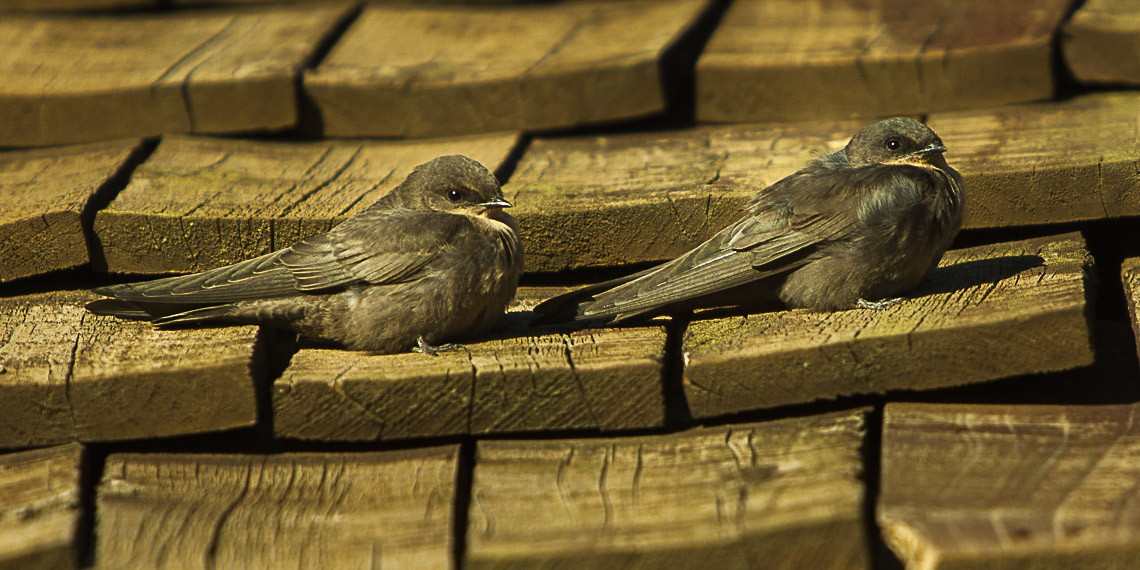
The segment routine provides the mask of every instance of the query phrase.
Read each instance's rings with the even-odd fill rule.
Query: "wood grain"
[[[1078,81],[1087,83],[1140,85],[1140,6],[1131,0],[1086,0],[1065,25],[1062,32],[1062,45],[1064,57],[1069,69]]]
[[[0,20],[0,63],[0,146],[50,145],[177,132],[224,133],[288,129],[297,123],[297,82],[300,72],[319,44],[348,13],[349,5],[325,7],[279,7],[235,10],[52,17],[11,14]]]
[[[0,455],[0,570],[61,569],[79,567],[77,539],[80,504],[80,478],[83,449],[78,443],[55,447]]]
[[[987,228],[1072,222],[1140,215],[1140,93],[1119,92],[1083,96],[1062,102],[1004,107],[983,111],[931,115],[926,123],[951,147],[946,159],[963,174],[968,198],[966,227]]]
[[[211,329],[159,330],[144,322],[126,321],[87,313],[83,305],[97,296],[86,292],[57,292],[0,299],[0,448],[31,447],[71,441],[105,441],[209,432],[251,425],[257,420],[252,369],[261,365],[254,353],[259,330],[251,326]]]
[[[1068,369],[1091,364],[1093,358],[1087,313],[1091,258],[1078,234],[1067,235],[949,251],[932,277],[905,301],[881,310],[860,309],[822,314],[801,309],[693,322],[684,335],[684,389],[693,417],[704,417],[849,395],[904,390],[922,390],[966,384],[1012,376]]]
[[[630,0],[619,2],[580,1],[518,6],[368,6],[316,70],[305,72],[304,90],[316,106],[325,136],[388,136],[417,137],[447,134],[561,128],[639,117],[663,112],[666,104],[660,69],[663,54],[697,18],[709,2],[705,0]]]
[[[493,170],[501,166],[518,142],[517,132],[464,138],[400,142],[365,142],[325,141],[309,143],[270,142],[183,136],[167,136],[149,159],[134,172],[130,184],[95,218],[94,231],[102,246],[103,258],[98,265],[112,272],[133,273],[193,272],[225,265],[262,255],[323,231],[366,208],[401,182],[415,166],[444,154],[466,154]]]
[[[1122,282],[1125,292],[1125,297],[1137,347],[1138,356],[1140,356],[1140,257],[1123,260],[1122,269]]]
[[[133,140],[0,153],[0,195],[4,195],[5,205],[0,211],[0,283],[50,271],[75,267],[88,263],[90,259],[86,234],[90,231],[88,209],[97,192],[122,169],[141,142]]]
[[[1134,406],[1045,406],[894,404],[887,405],[884,415],[881,488],[877,508],[878,523],[889,545],[911,569],[1078,568],[1134,568],[1140,557],[1140,506],[1135,499],[1140,434]]]
[[[665,332],[662,326],[567,332],[527,328],[528,310],[540,301],[566,288],[525,288],[521,290],[500,338],[467,344],[464,349],[432,356],[414,353],[386,355],[302,348],[273,387],[274,430],[278,437],[314,440],[349,441],[380,440],[430,436],[552,430],[615,430],[661,426],[665,420],[662,378]]]
[[[910,3],[856,2],[840,0],[740,0],[733,3],[698,60],[696,82],[698,120],[713,122],[777,121],[829,118],[874,117],[984,107],[1049,98],[1053,92],[1051,45],[1053,33],[1064,18],[1071,0],[1014,0],[1005,2],[946,0]]]
[[[457,467],[458,445],[378,453],[333,454],[229,455],[120,454],[109,455],[97,498],[97,565],[109,568],[437,568],[452,567],[453,512]]]
[[[702,428],[670,435],[601,439],[482,441],[478,444],[467,532],[466,565],[471,568],[743,568],[760,564],[766,568],[863,568],[869,564],[863,519],[860,447],[864,430],[862,410],[769,422]]]
[[[782,125],[700,128],[677,131],[536,139],[531,143],[503,192],[517,207],[511,212],[518,218],[527,252],[527,272],[616,265],[671,258],[691,249],[744,214],[747,202],[757,191],[804,166],[818,151],[829,152],[842,148],[862,124],[851,120]]]

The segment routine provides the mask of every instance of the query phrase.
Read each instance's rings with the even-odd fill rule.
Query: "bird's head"
[[[493,217],[512,205],[504,199],[500,184],[493,174],[478,162],[462,155],[449,155],[437,158],[416,167],[403,183],[392,192],[392,198],[396,199],[402,207],[418,211],[438,211],[452,213]]]
[[[941,154],[947,150],[938,136],[926,125],[907,117],[896,117],[877,122],[861,129],[845,147],[844,152],[852,165],[859,166],[875,164],[908,164],[923,166],[945,164]]]

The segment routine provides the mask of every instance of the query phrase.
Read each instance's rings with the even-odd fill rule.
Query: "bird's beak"
[[[479,206],[490,208],[490,207],[507,208],[512,207],[512,204],[501,197],[497,197],[490,201],[484,203],[480,203]]]
[[[948,150],[943,144],[939,143],[931,143],[931,144],[918,151],[918,154],[924,155],[940,153],[944,153]]]

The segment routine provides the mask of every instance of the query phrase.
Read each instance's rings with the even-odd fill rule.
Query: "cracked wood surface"
[[[175,132],[224,133],[288,129],[297,123],[297,82],[300,72],[319,44],[348,13],[348,5],[329,7],[288,7],[160,13],[123,13],[112,16],[78,15],[55,17],[11,14],[0,20],[0,69],[0,146],[50,145]]]
[[[708,4],[708,0],[631,0],[604,3],[592,0],[520,6],[368,6],[319,66],[305,74],[304,90],[316,106],[325,136],[391,136],[416,137],[446,134],[561,128],[646,116],[664,112],[666,103],[661,72],[663,53],[693,24]]]
[[[366,441],[462,434],[477,434],[551,430],[615,430],[663,426],[664,419],[663,359],[666,334],[663,325],[571,332],[527,328],[528,310],[540,301],[567,288],[521,288],[500,338],[466,344],[463,349],[432,356],[415,353],[380,355],[328,349],[301,348],[273,388],[274,430],[278,437],[312,440]]]
[[[1086,83],[1140,85],[1140,5],[1133,0],[1086,0],[1065,25],[1061,33],[1064,58],[1068,67],[1078,81]]]
[[[986,0],[940,0],[932,2],[896,3],[819,0],[737,0],[729,9],[700,57],[696,69],[697,119],[712,122],[776,121],[823,118],[874,117],[982,107],[1050,98],[1054,91],[1050,43],[1072,0],[1013,0],[1002,2]]]
[[[89,314],[83,304],[98,297],[90,293],[69,291],[0,298],[0,448],[31,447],[71,441],[106,441],[200,433],[253,425],[257,419],[253,375],[261,363],[255,352],[259,329],[250,326],[213,329],[160,330],[147,323]]]
[[[964,177],[967,195],[966,228],[985,228],[1073,222],[1140,215],[1140,93],[1116,92],[1081,96],[1064,102],[1020,105],[977,111],[931,115],[926,122],[948,145],[947,159]]]
[[[0,211],[0,283],[19,278],[82,265],[90,261],[85,225],[90,224],[87,210],[97,191],[121,170],[141,142],[133,140],[44,149],[0,152],[0,195],[4,196],[4,206]]]
[[[323,568],[443,568],[452,567],[453,513],[459,447],[450,446],[376,453],[295,453],[271,455],[120,454],[109,455],[97,496],[97,566],[105,568]]]
[[[55,447],[0,455],[0,570],[59,569],[78,567],[79,548],[76,544],[80,509],[82,447],[78,443]]]
[[[1140,257],[1124,260],[1121,273],[1122,277],[1122,282],[1125,292],[1126,301],[1134,335],[1136,341],[1138,358],[1140,355]]]
[[[931,277],[906,300],[881,310],[861,309],[823,313],[800,310],[774,312],[691,322],[683,338],[685,396],[695,418],[859,394],[923,390],[968,384],[1018,375],[1064,370],[1092,364],[1093,356],[1088,319],[1088,284],[1092,260],[1078,233],[949,251]]]
[[[527,252],[527,272],[554,271],[593,266],[610,266],[672,258],[697,245],[742,216],[753,194],[804,166],[816,153],[838,151],[867,120],[847,120],[765,125],[705,127],[675,131],[535,139],[528,148],[503,191],[514,204]],[[1062,223],[1140,215],[1140,95],[1128,93],[1088,95],[1064,102],[1004,107],[992,110],[931,115],[929,123],[950,148],[947,159],[966,179],[966,228],[990,228]]]
[[[166,136],[152,156],[133,173],[131,181],[109,206],[95,216],[94,231],[102,246],[102,264],[108,271],[124,273],[195,272],[256,257],[330,229],[335,224],[362,211],[401,182],[414,167],[444,154],[465,154],[494,170],[501,167],[518,142],[517,132],[460,138],[397,142],[326,141],[307,143],[269,142],[185,136]]]
[[[674,434],[607,439],[480,441],[477,448],[467,532],[466,565],[471,568],[743,568],[760,564],[766,568],[863,568],[869,566],[863,509],[864,494],[860,453],[864,430],[864,411],[857,410],[768,422],[695,429]]]
[[[876,517],[886,541],[908,567],[918,570],[961,568],[1134,568],[1140,556],[1140,504],[1135,500],[1140,471],[1135,460],[1140,451],[1140,430],[1134,405],[1069,406],[905,404],[893,403],[885,407],[882,449],[882,473]]]

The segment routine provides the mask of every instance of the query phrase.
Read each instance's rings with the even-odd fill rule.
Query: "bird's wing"
[[[850,201],[841,198],[858,192],[836,192],[846,185],[857,185],[866,181],[865,173],[848,171],[840,173],[816,172],[809,175],[802,171],[778,182],[764,191],[751,205],[750,214],[684,255],[646,274],[594,295],[594,300],[579,307],[578,317],[587,319],[605,317],[627,318],[663,307],[670,304],[718,292],[792,270],[808,262],[821,245],[849,237],[857,215]]]
[[[464,225],[462,217],[449,214],[398,212],[366,219],[354,218],[326,233],[310,237],[290,247],[260,257],[196,274],[100,288],[95,292],[124,300],[195,304],[224,303],[319,291],[355,283],[388,284],[412,280],[445,246]]]

